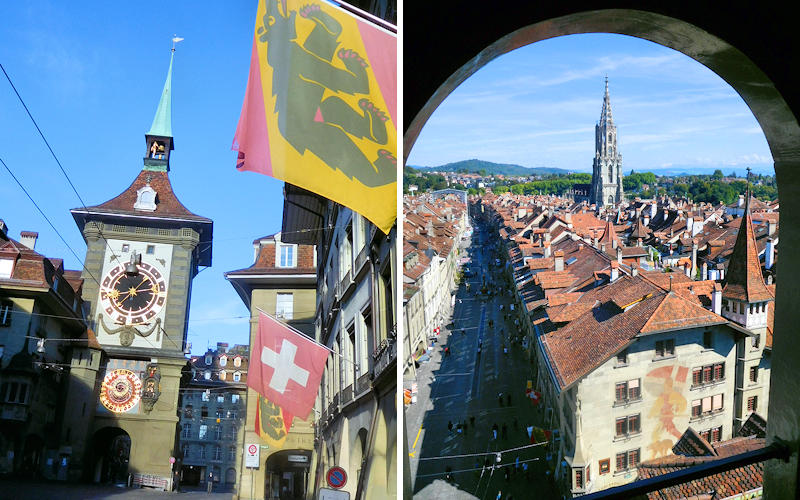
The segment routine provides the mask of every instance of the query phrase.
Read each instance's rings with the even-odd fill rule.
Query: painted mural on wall
[[[682,435],[676,424],[676,419],[688,416],[687,410],[688,406],[687,401],[683,394],[687,381],[688,367],[677,365],[668,365],[654,369],[647,374],[644,380],[644,389],[651,395],[655,397],[655,401],[649,409],[646,417],[655,425],[647,448],[650,452],[649,459],[668,455],[673,445]]]

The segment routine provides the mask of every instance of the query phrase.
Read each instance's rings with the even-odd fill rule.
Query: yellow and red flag
[[[249,76],[243,107],[232,147],[238,152],[237,169],[262,173],[321,195],[356,211],[387,234],[396,220],[397,146],[397,44],[395,35],[371,23],[364,21],[329,3],[303,0],[259,0]]]
[[[291,427],[293,416],[283,413],[283,409],[259,394],[256,410],[255,430],[258,436],[263,440],[269,444],[272,449],[281,449]]]

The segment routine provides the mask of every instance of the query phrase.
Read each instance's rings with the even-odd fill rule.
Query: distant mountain
[[[483,170],[488,175],[529,176],[536,175],[559,174],[567,174],[571,171],[557,168],[543,167],[526,167],[514,164],[502,164],[476,159],[470,159],[433,167],[409,166],[417,170],[424,172],[436,171],[441,172],[462,172],[477,173]]]

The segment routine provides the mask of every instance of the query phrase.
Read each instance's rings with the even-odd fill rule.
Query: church
[[[592,179],[589,202],[598,208],[616,205],[623,200],[622,173],[622,157],[617,148],[617,128],[613,121],[608,84],[608,79],[606,76],[605,85],[605,91],[600,120],[595,127],[595,154],[593,162]]]

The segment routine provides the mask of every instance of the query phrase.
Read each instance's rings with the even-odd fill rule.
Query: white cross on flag
[[[247,380],[248,386],[283,409],[285,419],[290,423],[293,416],[306,419],[314,404],[329,351],[307,337],[294,331],[286,325],[268,315],[261,312],[259,316],[258,332],[252,346]]]

